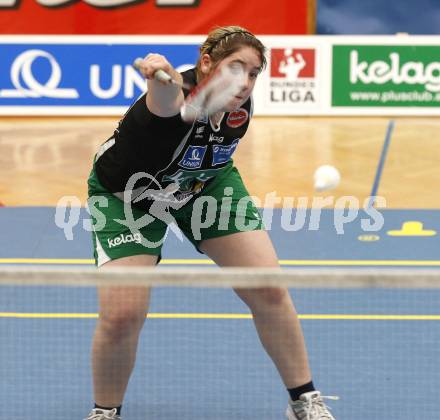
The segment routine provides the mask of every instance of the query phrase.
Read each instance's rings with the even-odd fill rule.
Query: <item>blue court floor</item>
[[[339,395],[340,401],[328,401],[337,420],[434,420],[439,418],[438,411],[440,319],[440,290],[416,289],[311,289],[291,290],[304,329],[315,384],[326,395]],[[229,289],[159,288],[153,291],[151,310],[141,337],[136,368],[132,377],[124,404],[124,420],[268,420],[283,419],[287,396],[275,369],[259,343],[247,308]],[[92,390],[90,368],[90,343],[96,321],[96,293],[93,288],[33,287],[0,286],[0,407],[0,420],[77,420],[85,417],[92,404]],[[354,217],[323,209],[320,219],[309,211],[291,216],[305,219],[304,228],[287,230],[279,209],[275,210],[270,231],[282,265],[290,269],[297,267],[379,267],[440,270],[440,210],[382,210],[383,225],[379,231],[365,231],[362,227],[363,212]],[[55,208],[0,208],[0,264],[91,265],[91,241],[85,209],[55,215]],[[208,265],[208,260],[170,232],[163,254],[163,265]]]
[[[310,210],[287,211],[283,213],[281,209],[261,210],[263,219],[276,248],[281,263],[285,266],[339,266],[440,267],[440,210],[381,210],[380,215],[371,216],[363,211],[349,211],[324,209],[319,212]],[[52,207],[0,207],[0,264],[52,264],[89,265],[93,263],[91,248],[90,219],[85,209],[74,208],[56,210]],[[207,258],[196,251],[185,238],[183,242],[171,231],[168,236],[163,251],[163,264],[208,264]]]

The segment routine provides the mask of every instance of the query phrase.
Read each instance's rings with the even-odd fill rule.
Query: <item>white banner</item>
[[[260,75],[254,93],[256,115],[279,116],[314,115],[440,115],[440,59],[437,53],[440,46],[440,36],[260,36],[268,49],[268,65],[266,71]],[[1,60],[0,67],[0,115],[122,115],[130,105],[146,87],[146,83],[131,65],[134,58],[152,52],[164,53],[176,68],[184,68],[196,62],[199,44],[204,37],[196,36],[2,36],[0,40]]]

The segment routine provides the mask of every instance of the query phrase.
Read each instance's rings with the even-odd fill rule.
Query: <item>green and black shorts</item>
[[[149,212],[132,205],[124,205],[123,201],[105,189],[99,181],[93,168],[88,180],[89,196],[88,204],[93,224],[93,239],[95,263],[100,266],[111,260],[136,255],[147,254],[161,256],[161,250],[169,225],[168,220],[177,225],[181,231],[193,244],[198,251],[200,243],[204,240],[223,236],[244,231],[259,230],[264,228],[259,212],[247,190],[238,171],[231,162],[217,177],[202,190],[202,194],[198,195],[182,207],[178,209],[169,208],[169,216],[166,220],[153,217]]]

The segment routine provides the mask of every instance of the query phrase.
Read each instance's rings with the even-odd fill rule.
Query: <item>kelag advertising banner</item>
[[[267,48],[267,67],[258,78],[254,94],[254,115],[440,115],[440,37],[400,37],[260,36]],[[133,60],[153,52],[165,55],[179,71],[196,65],[199,46],[205,37],[198,36],[2,36],[0,42],[0,115],[122,115],[147,86],[140,73],[132,67]]]
[[[235,25],[243,26],[257,34],[308,34],[308,0],[230,0],[75,0],[0,0],[0,34],[35,34],[39,35],[48,34],[64,35],[89,34],[107,34],[112,35],[125,34],[200,35],[207,34],[214,26]]]
[[[333,47],[333,77],[332,102],[333,106],[375,107],[379,106],[394,107],[440,107],[440,46],[407,45],[395,46],[363,45],[338,45]]]

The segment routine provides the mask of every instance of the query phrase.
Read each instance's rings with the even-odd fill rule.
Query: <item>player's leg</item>
[[[320,393],[315,390],[311,377],[306,348],[302,331],[296,311],[287,289],[281,288],[235,289],[236,293],[250,308],[259,337],[264,347],[276,366],[290,395],[289,404],[286,413],[288,420],[335,420],[324,403]],[[278,267],[277,257],[267,232],[260,230],[241,232],[202,241],[199,248],[208,255],[220,266],[263,267]]]
[[[258,210],[253,203],[236,168],[231,168],[226,174],[208,187],[204,195],[214,197],[218,203],[215,221],[207,219],[212,216],[208,210],[204,213],[197,208],[197,200],[193,205],[192,214],[187,214],[186,220],[191,219],[193,223],[189,226],[179,220],[179,225],[196,247],[208,255],[220,266],[271,267],[278,267],[278,260],[270,238],[264,228]],[[291,400],[286,413],[289,420],[307,419],[312,420],[334,420],[323,402],[320,393],[315,391],[310,372],[307,354],[301,326],[294,306],[287,289],[281,288],[261,288],[259,289],[236,289],[237,294],[250,308],[261,342],[276,366],[288,390]],[[204,214],[204,220],[197,222],[196,214]],[[202,237],[200,241],[195,234]]]
[[[99,318],[93,340],[92,359],[95,402],[99,407],[111,408],[120,407],[124,396],[130,375],[134,366],[139,334],[144,323],[148,307],[150,292],[149,288],[116,286],[118,287],[103,287],[98,290],[99,300]],[[110,267],[119,266],[154,266],[157,261],[157,256],[151,255],[137,255],[131,257],[121,258],[107,263],[99,270],[104,270]]]
[[[261,342],[276,366],[287,388],[295,388],[310,382],[311,378],[306,349],[301,327],[293,304],[287,289],[281,288],[265,288],[263,289],[235,289],[236,293],[250,308]],[[262,230],[242,232],[203,241],[200,245],[200,249],[213,259],[219,266],[266,267],[278,267],[278,262],[276,254],[266,231]]]
[[[150,293],[149,288],[124,286],[122,278],[121,286],[102,287],[98,289],[99,303],[99,316],[93,340],[92,357],[94,392],[96,407],[87,418],[95,420],[119,419],[119,413],[130,375],[134,366],[139,334],[144,323],[149,301]],[[155,266],[161,251],[161,241],[166,231],[166,225],[157,219],[140,229],[119,222],[126,219],[125,211],[123,202],[105,190],[93,171],[89,179],[89,207],[93,222],[93,239],[95,262],[101,271],[116,266]],[[136,221],[146,213],[132,206],[130,210]]]
[[[206,188],[202,197],[194,202],[191,208],[185,209],[186,217],[176,217],[179,225],[185,234],[199,249],[210,257],[220,266],[275,267],[279,267],[277,256],[270,239],[264,228],[258,211],[251,199],[236,168],[230,164],[216,180]],[[250,308],[254,316],[254,322],[263,345],[273,360],[288,388],[302,385],[311,381],[306,351],[300,323],[287,289],[271,288],[263,289],[241,289],[235,291]],[[218,203],[215,208],[201,210],[205,197]],[[184,221],[191,220],[191,226]],[[195,216],[204,214],[199,219]]]

